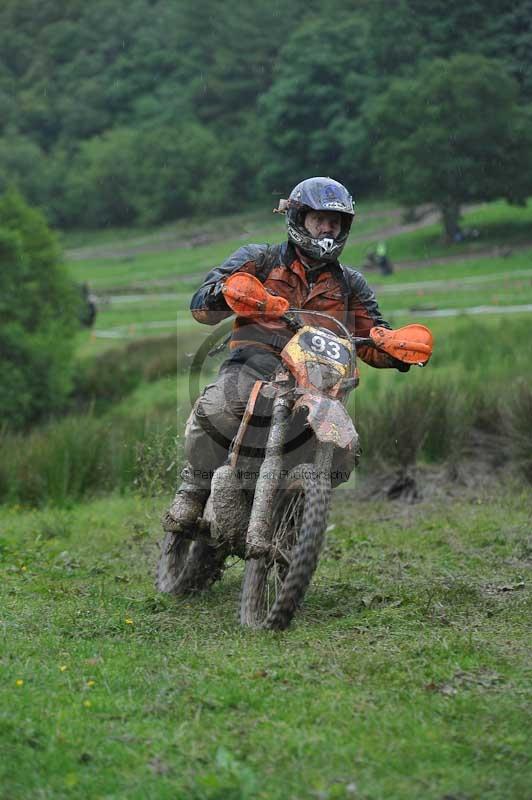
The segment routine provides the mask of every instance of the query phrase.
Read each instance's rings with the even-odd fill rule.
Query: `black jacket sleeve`
[[[236,272],[244,271],[255,276],[264,259],[268,245],[250,244],[240,248],[218,267],[209,272],[200,288],[195,292],[191,300],[190,307],[192,314],[196,320],[202,323],[213,325],[233,314],[232,310],[227,305],[221,290],[221,283],[223,279]]]
[[[363,337],[368,337],[371,329],[376,326],[392,329],[390,325],[383,317],[374,294],[361,272],[351,268],[343,267],[344,274],[348,287],[349,294],[347,326],[353,334]],[[408,371],[410,366],[387,354],[370,347],[358,348],[358,354],[366,363],[378,368],[395,368],[402,372]]]

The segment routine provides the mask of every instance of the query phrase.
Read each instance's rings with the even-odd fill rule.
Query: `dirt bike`
[[[229,555],[246,559],[240,607],[241,625],[281,630],[287,627],[302,601],[316,569],[328,519],[330,497],[335,479],[335,464],[351,472],[358,452],[358,435],[345,407],[349,392],[357,386],[356,347],[375,347],[406,363],[424,365],[432,352],[432,337],[428,328],[415,324],[393,331],[376,326],[367,338],[353,337],[343,323],[322,312],[288,308],[288,301],[271,295],[255,277],[240,274],[227,278],[224,290],[226,302],[239,316],[263,315],[282,319],[293,334],[280,354],[280,364],[271,380],[258,380],[252,389],[240,427],[232,443],[226,464],[214,471],[210,494],[202,518],[178,535],[168,533],[162,545],[156,583],[158,590],[180,595],[201,591],[221,577]]]

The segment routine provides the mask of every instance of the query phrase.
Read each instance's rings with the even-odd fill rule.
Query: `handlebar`
[[[369,338],[352,336],[344,323],[327,313],[313,310],[290,308],[287,299],[271,292],[253,275],[237,272],[224,279],[221,288],[228,306],[238,315],[245,317],[264,316],[283,320],[290,330],[296,332],[303,326],[297,317],[301,314],[322,317],[333,323],[341,331],[341,335],[354,345],[354,350],[358,346],[367,346],[375,348],[403,363],[425,365],[432,354],[433,338],[429,329],[422,325],[414,323],[395,330],[380,326],[371,327]]]
[[[352,335],[344,324],[330,315],[323,312],[309,309],[309,310],[304,309],[290,308],[281,318],[287,325],[290,329],[296,332],[304,326],[303,323],[299,322],[294,316],[296,314],[315,315],[323,317],[336,324],[342,331],[344,338],[348,339],[355,347],[360,346],[364,346],[377,347],[377,344],[370,337],[357,337]]]
[[[287,312],[280,318],[286,323],[289,328],[295,332],[296,332],[305,325],[296,319],[294,315],[298,314],[313,315],[324,317],[338,326],[342,330],[343,337],[356,344],[355,339],[350,333],[345,325],[341,322],[327,313],[309,309],[289,308]]]
[[[280,317],[292,331],[296,332],[304,326],[297,318],[298,314],[313,315],[326,318],[329,322],[333,322],[342,332],[342,336],[353,344],[355,351],[359,347],[370,347],[381,351],[403,363],[425,366],[432,354],[433,342],[432,334],[428,328],[417,323],[413,323],[398,329],[393,330],[379,326],[373,327],[369,337],[360,337],[352,335],[344,324],[327,313],[313,310],[290,308]]]

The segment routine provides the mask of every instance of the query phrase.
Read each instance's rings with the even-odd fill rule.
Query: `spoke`
[[[267,612],[269,612],[271,607],[270,600],[270,583],[268,580],[266,583],[266,604]]]
[[[275,595],[275,599],[277,599],[280,590],[282,586],[283,582],[279,573],[278,565],[276,563],[274,570],[274,583]]]
[[[266,571],[264,593],[264,603],[266,616],[270,611],[281,591],[289,569],[291,558],[291,552],[296,543],[304,504],[304,493],[294,486],[287,498],[284,506],[278,507],[274,512],[275,519],[272,537],[270,561],[265,565]]]

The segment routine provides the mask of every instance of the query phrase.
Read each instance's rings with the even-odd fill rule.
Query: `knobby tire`
[[[207,588],[222,576],[226,553],[223,549],[209,544],[201,540],[185,539],[168,532],[163,541],[157,567],[156,580],[156,587],[158,591],[177,595],[185,595],[201,591]]]
[[[312,477],[314,470],[313,465],[308,464],[299,467],[292,471],[274,507],[272,533],[272,545],[289,558],[287,563],[270,557],[250,560],[246,562],[241,602],[240,617],[241,624],[249,627],[282,630],[288,627],[303,599],[317,566],[327,523],[331,487],[328,479]]]

